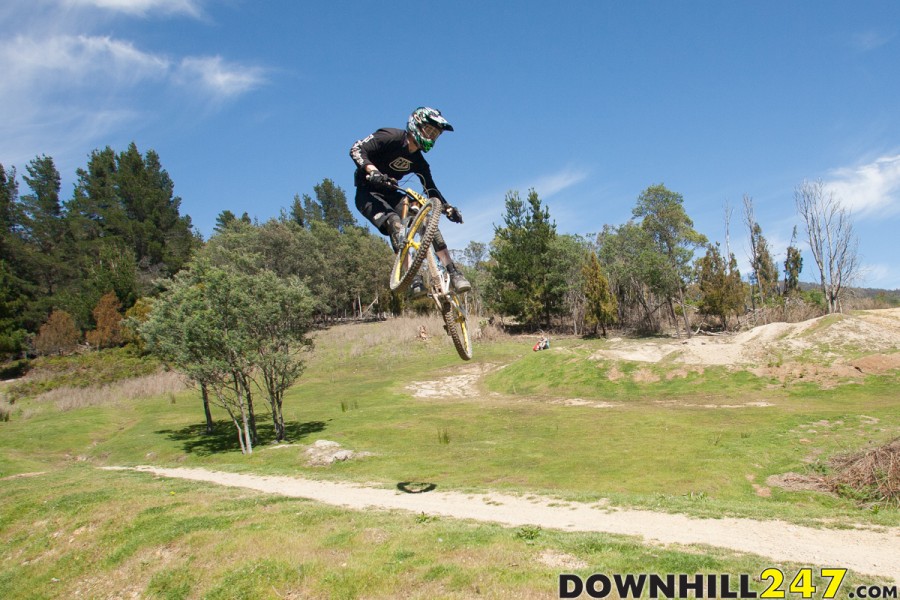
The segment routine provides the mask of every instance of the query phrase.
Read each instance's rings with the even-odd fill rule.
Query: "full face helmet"
[[[428,152],[434,145],[436,138],[444,131],[453,131],[453,127],[441,114],[439,110],[427,107],[419,107],[413,112],[409,118],[407,126],[407,130],[412,136],[417,146],[424,152]]]

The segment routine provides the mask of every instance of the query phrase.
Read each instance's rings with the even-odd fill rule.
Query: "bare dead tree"
[[[743,195],[744,213],[744,223],[747,227],[750,235],[750,261],[752,272],[752,278],[755,279],[757,294],[761,306],[764,307],[769,299],[774,296],[778,283],[778,272],[772,259],[767,240],[763,236],[761,227],[755,218],[752,196]],[[751,302],[756,305],[754,294],[751,293]]]
[[[750,263],[752,271],[755,277],[756,271],[756,267],[758,260],[757,249],[755,246],[755,238],[753,234],[754,227],[756,226],[752,197],[745,194],[743,197],[743,221],[750,233]],[[755,310],[755,295],[750,293],[751,303]],[[764,301],[761,292],[759,297]]]
[[[813,182],[805,181],[796,188],[794,195],[797,209],[806,227],[810,249],[820,274],[820,285],[826,301],[829,313],[842,312],[841,299],[846,289],[860,275],[860,267],[858,255],[858,239],[854,232],[850,212],[833,193],[826,190],[823,181]]]

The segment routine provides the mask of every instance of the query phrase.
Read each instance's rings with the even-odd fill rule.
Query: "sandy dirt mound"
[[[857,380],[869,374],[882,374],[900,367],[900,309],[865,311],[848,315],[834,315],[797,323],[773,323],[730,335],[696,335],[688,339],[678,338],[611,339],[607,347],[591,355],[590,360],[610,362],[609,376],[611,380],[621,379],[622,373],[614,364],[618,361],[664,363],[673,367],[668,377],[674,377],[676,372],[687,373],[689,368],[701,373],[705,366],[721,366],[748,370],[761,377],[775,378],[781,382],[802,380],[816,382],[827,387],[848,380]],[[656,376],[648,376],[646,370],[638,370],[635,381],[657,381]],[[853,359],[844,358],[860,354],[865,356]]]
[[[703,373],[706,367],[720,366],[746,370],[759,377],[777,380],[781,384],[793,382],[813,382],[825,388],[860,380],[867,375],[886,373],[900,368],[900,309],[865,311],[851,315],[834,315],[797,323],[772,323],[735,334],[721,335],[696,335],[691,338],[612,338],[605,348],[592,354],[588,360],[606,364],[608,380],[617,381],[627,378],[637,383],[654,383]],[[411,383],[404,388],[418,399],[452,399],[485,397],[477,382],[486,374],[503,367],[490,364],[464,364],[448,376]],[[619,364],[627,361],[652,364],[666,364],[664,373],[648,368],[639,368],[630,375],[624,373]],[[586,406],[586,401],[575,399],[559,399],[557,403],[573,406]],[[616,405],[609,403],[590,403],[598,408],[608,408]],[[733,406],[715,406],[710,408],[746,407],[741,404]],[[860,355],[863,357],[848,359],[845,355]],[[556,346],[551,351],[567,351]]]

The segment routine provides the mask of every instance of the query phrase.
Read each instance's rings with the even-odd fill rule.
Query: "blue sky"
[[[746,273],[748,233],[740,220],[744,195],[752,197],[756,217],[776,256],[782,260],[797,218],[792,192],[804,180],[822,180],[851,209],[865,271],[860,285],[900,289],[900,245],[894,240],[900,221],[900,1],[643,1],[395,2],[263,0],[33,0],[2,3],[0,24],[0,163],[21,173],[35,155],[52,155],[63,177],[63,198],[70,198],[77,168],[85,166],[92,150],[109,146],[120,152],[133,140],[141,151],[155,150],[175,183],[183,208],[206,238],[223,209],[267,220],[328,177],[353,197],[351,143],[382,126],[403,127],[408,113],[420,104],[439,107],[454,126],[428,155],[440,190],[463,212],[465,224],[442,226],[451,248],[462,248],[471,240],[488,242],[502,218],[506,191],[536,189],[562,233],[586,234],[626,222],[641,191],[658,182],[681,194],[699,232],[724,243],[724,205],[732,205],[730,243]],[[813,282],[818,275],[807,251],[802,279]]]

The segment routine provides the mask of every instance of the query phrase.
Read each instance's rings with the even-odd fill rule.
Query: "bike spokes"
[[[391,274],[390,287],[392,291],[406,289],[418,272],[427,255],[427,250],[431,245],[438,226],[441,213],[441,202],[436,199],[428,199],[408,225],[403,246],[397,254]]]
[[[452,291],[446,296],[447,300],[442,311],[447,331],[450,336],[459,355],[464,360],[468,360],[472,358],[473,354],[471,341],[467,321],[467,314],[462,302],[462,298]]]

